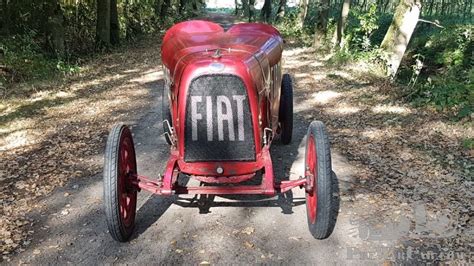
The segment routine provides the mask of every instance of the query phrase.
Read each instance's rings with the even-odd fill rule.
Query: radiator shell
[[[254,135],[248,95],[243,81],[237,76],[229,74],[209,74],[195,77],[191,82],[187,92],[185,123],[184,134],[185,134],[184,161],[189,162],[222,161],[255,161],[256,157]],[[218,97],[222,100],[224,96],[230,104],[232,110],[227,110],[228,105],[220,101],[221,111],[218,115]],[[219,114],[233,114],[228,118],[232,121],[229,126],[229,120],[219,120]],[[194,110],[191,100],[194,96]],[[195,123],[193,129],[193,118]],[[200,119],[194,119],[199,116]]]

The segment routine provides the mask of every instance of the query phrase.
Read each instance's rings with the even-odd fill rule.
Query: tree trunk
[[[104,46],[106,47],[110,46],[110,0],[97,0],[97,17],[96,38],[96,42],[98,47]]]
[[[314,40],[314,47],[318,48],[321,47],[322,43],[326,36],[327,32],[327,27],[329,12],[329,0],[321,0],[321,3],[318,16],[318,20],[316,23],[315,35]]]
[[[447,5],[445,0],[442,0],[441,5],[441,16],[445,15],[445,13],[446,5]]]
[[[431,17],[433,13],[431,12],[433,12],[433,8],[435,0],[431,0],[430,4],[429,5],[428,12],[428,16],[429,16]]]
[[[383,7],[383,13],[386,13],[389,5],[390,4],[390,0],[385,0]]]
[[[383,3],[382,5],[382,0],[376,0],[376,9],[378,13],[381,13],[382,11]]]
[[[306,17],[308,9],[308,0],[300,0],[299,13],[299,26],[302,27],[304,26],[304,24]]]
[[[280,0],[279,3],[279,5],[277,10],[276,19],[277,21],[282,19],[284,17],[285,13],[286,4],[287,0]]]
[[[241,8],[241,15],[245,16],[243,17],[250,15],[248,14],[249,8],[249,0],[242,0],[240,1],[242,5]]]
[[[335,44],[336,48],[338,47],[342,48],[344,45],[343,39],[344,35],[344,31],[346,24],[350,8],[351,2],[351,0],[344,0],[343,5],[342,3],[341,15],[338,21],[338,23],[336,33],[336,42]]]
[[[413,32],[417,24],[420,13],[420,9],[421,3],[417,0],[401,0],[397,7],[391,24],[380,46],[386,57],[387,75],[388,76],[393,78],[396,74]]]
[[[250,22],[254,21],[255,5],[255,0],[248,0],[248,21]]]
[[[268,23],[270,20],[272,8],[271,5],[271,0],[265,0],[264,3],[264,4],[261,10],[261,19],[266,22]]]
[[[110,41],[112,45],[116,45],[119,44],[120,40],[120,30],[118,13],[117,6],[117,0],[110,0]]]
[[[463,20],[465,21],[467,16],[471,13],[470,10],[472,10],[470,6],[468,4],[469,2],[471,6],[472,5],[472,1],[468,0],[464,3],[463,12]],[[469,12],[467,11],[469,10]],[[469,9],[468,8],[469,6]]]
[[[470,1],[469,4],[469,9],[467,10],[472,10],[472,6],[473,2],[472,4],[473,1]],[[469,19],[472,19],[472,12],[469,11]]]
[[[64,18],[62,10],[58,0],[49,0],[43,2],[43,6],[42,11],[45,19],[41,26],[46,38],[48,45],[56,56],[60,58],[64,57],[65,53],[65,39]]]
[[[235,7],[234,11],[234,15],[237,15],[235,16],[239,15],[240,10],[242,7],[242,5],[241,0],[234,0]]]

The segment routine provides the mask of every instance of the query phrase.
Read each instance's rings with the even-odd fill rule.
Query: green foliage
[[[357,7],[354,7],[350,10],[346,27],[342,49],[338,49],[329,60],[329,63],[335,65],[343,65],[352,62],[360,61],[369,63],[370,71],[377,73],[379,73],[384,64],[383,65],[382,55],[378,49],[383,37],[384,32],[381,34],[381,28],[387,29],[391,21],[392,20],[385,20],[381,14],[377,13],[377,9],[375,4],[371,4],[367,11]],[[334,21],[329,24],[329,32],[335,33],[337,26],[336,21]],[[380,24],[382,20],[384,24]]]
[[[379,25],[379,20],[380,16],[376,13],[377,9],[375,4],[372,4],[369,9],[370,10],[365,11],[355,8],[352,9],[349,15],[348,24],[346,31],[346,45],[348,45],[350,50],[363,51],[367,51],[371,50],[374,44],[371,39],[371,37],[376,30],[378,29]],[[374,45],[378,46],[378,43]]]
[[[56,63],[56,68],[59,73],[61,73],[65,75],[70,75],[74,74],[79,73],[80,69],[80,67],[79,66],[74,64],[70,64],[62,60],[57,60]]]
[[[94,40],[95,36],[96,18],[96,8],[95,3],[79,1],[78,6],[68,5],[63,6],[63,10],[65,22],[65,39],[67,52],[68,56],[77,56],[94,52],[95,48],[95,44]]]
[[[295,39],[299,41],[305,45],[311,45],[312,41],[311,30],[313,29],[307,28],[303,28],[298,24],[299,20],[298,16],[299,8],[287,8],[286,12],[284,17],[277,22],[275,26],[276,26],[282,35],[286,38]]]
[[[98,51],[95,40],[96,36],[97,10],[96,1],[59,1],[61,5],[59,11],[50,4],[55,2],[21,0],[8,2],[10,10],[8,28],[5,32],[0,32],[0,48],[4,55],[0,64],[0,87],[13,82],[21,82],[74,74],[80,70],[76,63],[90,57]],[[192,2],[186,1],[184,7],[179,7],[180,1],[171,1],[171,5],[167,9],[165,17],[156,10],[158,1],[151,0],[143,1],[130,1],[118,0],[117,5],[121,39],[133,40],[143,35],[167,28],[177,21],[183,20],[195,15],[197,11],[193,10]],[[52,48],[50,27],[49,22],[51,14],[44,13],[52,8],[65,20],[58,24],[65,27],[59,31],[63,36],[65,51],[61,55],[58,59]],[[197,10],[204,4],[196,2]],[[0,16],[0,29],[3,29],[2,21]]]
[[[4,54],[4,62],[5,66],[9,71],[9,76],[5,78],[7,82],[33,80],[47,78],[58,75],[67,75],[76,73],[79,69],[76,65],[67,63],[66,61],[51,58],[44,54],[42,48],[38,43],[37,38],[37,34],[34,30],[21,35],[15,35],[5,38],[0,41],[0,50],[2,50]]]
[[[297,37],[302,35],[303,34],[303,30],[298,23],[298,14],[299,10],[295,8],[292,8],[294,9],[288,10],[283,19],[277,23],[277,26],[279,30],[283,35],[288,36],[292,36]]]
[[[467,138],[463,140],[463,147],[467,149],[474,149],[474,138]]]
[[[340,49],[335,52],[328,61],[329,65],[341,66],[355,62],[365,62],[366,67],[368,68],[367,71],[376,76],[382,76],[384,64],[384,62],[382,59],[382,55],[378,49],[375,49],[367,51],[352,51],[344,49]]]
[[[416,42],[410,48],[411,52],[416,51],[423,59],[423,69],[419,72],[418,82],[412,84],[408,99],[418,105],[423,104],[433,105],[440,110],[453,110],[458,118],[462,118],[470,115],[474,110],[474,88],[473,47],[473,34],[474,26],[470,25],[457,25],[448,27]],[[412,60],[408,62],[412,65],[415,64]],[[403,81],[403,74],[399,79]]]
[[[149,4],[145,1],[137,1],[132,3],[127,7],[123,6],[124,12],[120,13],[121,15],[119,19],[122,23],[122,34],[128,38],[144,34],[148,34],[154,32],[158,21],[155,15],[155,11],[154,7]]]
[[[405,99],[419,106],[431,105],[439,110],[449,112],[459,119],[469,116],[474,112],[474,73],[473,66],[474,62],[473,35],[474,28],[472,24],[460,23],[460,18],[454,19],[449,16],[444,29],[440,30],[429,24],[419,23],[417,29],[413,36],[404,59],[398,73],[397,79],[399,83],[407,85],[405,91]],[[384,67],[383,56],[378,49],[392,20],[392,15],[380,13],[374,4],[366,10],[356,6],[351,7],[346,27],[342,49],[337,49],[329,61],[330,64],[343,65],[349,62],[361,61],[366,63],[372,69],[368,70],[376,74]],[[329,37],[336,29],[336,24],[334,20],[330,20],[328,27]]]

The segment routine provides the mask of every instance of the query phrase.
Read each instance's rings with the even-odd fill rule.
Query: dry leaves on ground
[[[159,78],[159,49],[149,49],[156,46],[156,39],[144,41],[141,45],[103,56],[85,66],[82,74],[62,81],[59,87],[45,85],[42,89],[38,88],[36,93],[24,99],[13,99],[6,101],[10,108],[3,109],[0,118],[0,190],[0,252],[5,256],[16,250],[20,250],[29,244],[29,238],[33,232],[30,228],[34,222],[27,217],[31,210],[41,208],[35,204],[37,198],[49,194],[54,188],[64,185],[69,179],[89,177],[99,173],[101,169],[101,156],[108,131],[113,123],[131,121],[139,116],[141,110],[149,105],[152,100],[148,86]]]

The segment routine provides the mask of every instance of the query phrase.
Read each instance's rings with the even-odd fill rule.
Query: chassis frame
[[[167,196],[177,194],[196,194],[219,195],[235,195],[244,194],[265,195],[272,196],[278,193],[283,193],[297,187],[303,188],[307,191],[311,191],[312,185],[307,181],[312,179],[312,175],[308,170],[304,177],[294,180],[283,181],[276,183],[273,168],[270,152],[270,143],[264,146],[260,155],[254,163],[264,171],[260,185],[211,186],[182,186],[177,183],[180,172],[178,164],[178,151],[172,148],[170,157],[166,165],[165,171],[163,175],[159,175],[157,180],[153,180],[147,176],[135,175],[132,184],[136,187],[133,189],[145,190],[154,194]],[[203,182],[217,184],[224,184],[239,183],[255,177],[256,173],[251,174],[234,176],[197,176],[191,175],[189,176]],[[252,165],[252,170],[255,166],[256,165]]]

